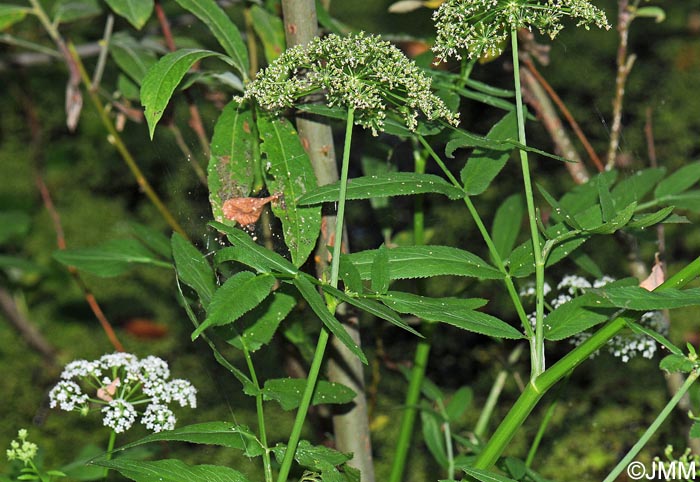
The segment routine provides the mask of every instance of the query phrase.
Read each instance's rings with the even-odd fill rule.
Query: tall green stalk
[[[635,321],[636,316],[628,312],[622,312],[619,316],[608,322],[583,343],[574,349],[544,372],[536,379],[530,381],[475,461],[474,467],[478,469],[488,469],[495,464],[517,431],[522,425],[543,395],[557,383],[604,345],[629,323]],[[661,285],[656,289],[660,291],[672,288],[681,288],[700,275],[700,256]]]
[[[405,469],[406,461],[411,445],[420,394],[428,363],[431,346],[432,325],[424,322],[422,326],[425,337],[419,341],[414,354],[413,366],[410,374],[409,385],[404,403],[400,429],[390,475],[389,482],[401,482]],[[413,221],[414,243],[416,246],[425,244],[424,231],[424,207],[422,195],[416,195],[415,200],[414,217]],[[426,159],[414,148],[415,172],[421,174],[425,173]]]
[[[545,370],[544,337],[543,321],[544,317],[544,260],[542,256],[542,250],[537,223],[537,216],[534,204],[534,199],[527,151],[519,149],[525,194],[534,255],[536,283],[536,323],[534,340],[531,339],[531,379],[533,380]],[[511,41],[515,88],[516,108],[519,141],[523,146],[527,145],[525,130],[525,123],[520,78],[518,49],[517,28],[511,28]]]
[[[264,415],[262,389],[260,386],[251,356],[244,341],[243,344],[243,351],[252,381],[256,389],[256,409],[258,425],[259,439],[264,451],[262,455],[266,482],[272,482],[273,479],[270,452],[268,448]]]
[[[329,338],[329,333],[326,328],[322,326],[308,375],[306,384],[280,469],[277,482],[286,482],[289,474],[301,433],[315,389]],[[338,284],[339,276],[339,265],[342,248],[342,237],[349,166],[349,160],[352,138],[352,130],[354,123],[354,109],[350,108],[347,116],[344,148],[342,161],[337,218],[331,265],[331,272],[330,285],[335,288]],[[334,313],[336,305],[332,304],[329,308]]]

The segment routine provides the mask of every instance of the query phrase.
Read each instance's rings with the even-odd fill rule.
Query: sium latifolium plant
[[[254,4],[245,12],[255,20],[245,39],[224,10],[212,0],[177,0],[178,5],[201,21],[221,47],[217,51],[198,48],[176,50],[153,62],[153,51],[123,48],[148,65],[147,71],[132,70],[152,138],[179,85],[203,78],[201,70],[216,71],[238,95],[222,109],[212,136],[208,179],[214,228],[229,240],[205,255],[178,233],[167,244],[156,232],[89,250],[73,250],[56,257],[62,262],[108,277],[122,272],[133,262],[176,267],[177,297],[195,328],[191,337],[208,343],[217,361],[229,371],[255,403],[256,428],[226,421],[208,422],[158,432],[125,447],[165,441],[220,445],[239,451],[261,466],[265,482],[283,482],[298,475],[302,480],[357,481],[362,476],[348,463],[353,457],[300,439],[310,404],[351,402],[355,393],[343,386],[319,380],[328,338],[334,335],[365,363],[368,358],[335,315],[340,302],[415,334],[406,317],[422,319],[421,333],[442,328],[440,323],[495,338],[529,343],[532,377],[517,402],[490,438],[485,428],[498,396],[491,398],[476,439],[466,439],[450,430],[472,398],[469,389],[460,390],[451,404],[440,390],[411,376],[412,402],[406,403],[406,414],[419,406],[429,447],[451,480],[458,470],[478,480],[495,480],[491,471],[538,401],[550,388],[625,328],[650,336],[684,358],[664,337],[636,321],[647,311],[698,304],[698,290],[679,290],[700,273],[700,262],[696,260],[650,293],[629,280],[592,289],[555,307],[545,316],[545,267],[582,253],[584,244],[595,236],[642,229],[673,218],[674,205],[697,211],[692,185],[700,178],[697,162],[667,177],[663,169],[645,170],[625,180],[612,170],[558,198],[540,188],[541,197],[552,212],[548,222],[537,214],[526,152],[546,153],[527,146],[518,71],[517,29],[531,27],[554,36],[568,16],[585,25],[607,26],[603,14],[587,1],[449,1],[436,12],[438,58],[462,57],[461,75],[423,71],[389,43],[371,34],[334,34],[285,51],[279,35],[280,21],[270,10]],[[341,241],[346,201],[425,195],[440,195],[466,206],[487,248],[489,261],[459,247],[426,244],[419,207],[414,221],[415,243],[342,254]],[[322,116],[345,121],[340,182],[318,187],[303,143],[286,114]],[[354,125],[410,142],[417,162],[415,172],[389,172],[348,179]],[[391,290],[393,282],[445,276],[462,277],[505,286],[521,325],[493,317],[488,300],[463,296],[429,297],[418,292]],[[97,462],[135,480],[175,475],[188,480],[250,480],[239,468],[210,465],[187,465],[178,460],[139,461],[126,456]],[[262,379],[255,362],[277,334],[283,334],[309,353],[307,379],[278,378]],[[506,165],[513,148],[520,154],[525,204],[521,192],[505,198],[488,230],[472,199],[486,191]],[[474,59],[502,53],[511,36],[516,92],[493,88],[467,78]],[[456,96],[503,108],[505,114],[484,137],[457,126]],[[303,271],[321,229],[321,205],[338,213],[329,271],[319,277]],[[278,402],[283,410],[298,410],[289,438],[276,444],[269,439],[265,405]],[[254,236],[236,226],[254,224],[268,203],[280,223],[284,246],[273,249],[274,243],[256,230]],[[550,368],[545,362],[544,342],[568,339],[601,326]],[[533,327],[516,286],[534,273],[536,306]],[[457,177],[439,153],[446,138],[445,158],[464,147],[474,150]],[[111,404],[125,376],[113,375],[100,386],[103,404]],[[256,73],[255,38],[261,43],[270,66]],[[410,419],[399,440],[397,452],[411,447]],[[391,480],[401,480],[406,458],[397,456]],[[239,350],[242,368],[232,362],[223,346]],[[535,477],[526,470],[519,475],[505,467],[511,481]],[[453,445],[467,447],[476,458],[460,458]],[[528,239],[521,239],[520,223],[525,216],[530,224]],[[305,329],[319,335],[315,348],[307,346]],[[160,412],[159,427],[171,429],[166,412]],[[445,175],[424,174],[428,161]],[[201,71],[193,78],[188,75],[193,65]],[[421,388],[429,402],[419,402]],[[121,414],[133,413],[122,403]],[[124,39],[118,47],[135,46]],[[326,27],[338,27],[326,17]]]

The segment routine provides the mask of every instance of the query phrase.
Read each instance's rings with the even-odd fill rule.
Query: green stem
[[[515,364],[521,355],[524,345],[522,343],[517,345],[508,358],[508,366],[502,369],[497,376],[493,384],[475,427],[474,434],[478,439],[483,439],[490,419],[496,406],[496,404],[504,387],[511,365]]]
[[[301,433],[317,382],[325,351],[329,338],[329,332],[322,326],[317,343],[308,376],[306,385],[289,439],[278,477],[277,482],[286,482],[289,474]],[[354,109],[349,109],[346,124],[345,140],[341,171],[339,196],[336,227],[333,245],[333,254],[331,264],[331,274],[330,285],[337,288],[339,277],[339,265],[342,248],[342,236],[349,166],[349,160],[352,137],[352,130],[354,123]],[[335,312],[335,305],[328,307]]]
[[[618,475],[629,465],[659,428],[692,385],[697,379],[700,373],[696,368],[689,375],[684,383],[672,399],[668,403],[638,441],[608,475],[603,482],[612,482],[617,479]]]
[[[270,452],[268,447],[267,440],[263,406],[263,400],[262,389],[259,383],[252,359],[246,345],[243,343],[243,351],[251,378],[251,380],[256,388],[256,407],[259,435],[259,439],[264,448],[263,456],[263,461],[265,477],[265,482],[272,482],[273,480]]]
[[[531,379],[534,379],[545,370],[543,315],[544,315],[544,261],[542,257],[542,251],[537,222],[527,150],[519,149],[525,194],[534,255],[536,282],[536,322],[534,343],[531,343],[531,358],[532,362],[531,373]],[[524,112],[520,79],[517,31],[514,27],[511,31],[512,55],[514,74],[515,92],[519,142],[523,145],[527,145],[525,130]]]
[[[438,399],[436,402],[440,413],[444,421],[442,424],[442,429],[444,436],[447,461],[448,465],[447,470],[447,478],[451,480],[454,478],[455,467],[454,454],[452,442],[450,423],[442,399]]]
[[[112,453],[115,445],[116,437],[116,432],[112,431],[110,431],[110,438],[109,438],[105,460],[109,461],[112,457]],[[109,469],[105,468],[103,474],[103,476],[106,480],[108,473]]]
[[[410,449],[417,411],[417,407],[428,362],[431,348],[431,336],[434,324],[422,323],[425,338],[419,340],[415,353],[402,415],[400,430],[393,459],[389,482],[401,482],[405,470],[406,460]],[[414,245],[421,245],[425,244],[424,229],[424,216],[423,195],[418,195],[415,199],[415,207],[413,220],[414,240]],[[414,146],[414,154],[415,172],[421,174],[425,172],[426,160]]]
[[[634,321],[637,317],[627,312],[622,312],[618,317],[608,322],[583,343],[574,349],[544,372],[536,379],[530,381],[524,390],[475,461],[474,468],[486,470],[494,465],[505,449],[512,438],[534,408],[542,396],[553,386],[604,345],[630,322]],[[656,290],[662,290],[672,288],[681,288],[700,275],[700,256],[661,285]]]
[[[525,332],[529,339],[534,339],[534,334],[521,300],[510,275],[506,268],[504,263],[494,244],[490,235],[469,196],[465,196],[463,200],[473,219],[482,237],[486,244],[492,259],[497,268],[504,276],[504,282]],[[447,168],[442,160],[422,136],[417,136],[418,139],[452,184],[456,187],[463,189],[463,187]]]
[[[561,388],[567,384],[561,384],[553,400],[548,407],[543,417],[537,432],[534,438],[525,461],[525,465],[529,468],[531,467],[542,439],[546,432],[550,422],[555,412],[559,400],[559,396],[561,392]]]

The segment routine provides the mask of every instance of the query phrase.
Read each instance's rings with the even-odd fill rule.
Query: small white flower
[[[155,432],[158,432],[175,429],[176,419],[172,411],[167,406],[153,403],[155,404],[149,404],[141,420],[141,422],[146,428]]]
[[[102,409],[104,425],[113,429],[115,433],[121,433],[129,429],[133,424],[137,417],[137,412],[132,404],[123,399],[115,399]]]
[[[67,364],[60,376],[64,379],[68,380],[72,378],[91,377],[99,378],[102,374],[99,362],[94,361],[80,360],[76,360]]]
[[[10,449],[6,450],[6,454],[9,461],[16,460],[22,461],[26,467],[34,458],[38,451],[37,444],[27,441],[28,433],[26,429],[20,429],[18,432],[18,437],[19,441],[13,439],[10,444]]]
[[[189,406],[192,408],[196,408],[196,390],[189,381],[182,379],[174,379],[167,386],[167,390],[170,396],[170,399],[179,402],[182,407]]]
[[[149,356],[139,361],[138,365],[139,367],[139,372],[143,380],[149,380],[158,379],[167,380],[170,376],[170,371],[167,362],[160,358],[155,356]]]
[[[555,309],[564,304],[567,303],[573,299],[572,297],[566,294],[559,294],[556,298],[552,300],[551,305],[553,309]]]
[[[611,276],[604,275],[602,278],[598,279],[593,282],[593,288],[599,288],[604,286],[615,281],[615,278],[609,277]]]
[[[559,284],[557,285],[557,289],[561,290],[564,288],[568,288],[568,292],[570,295],[574,295],[592,287],[590,283],[584,278],[580,276],[572,275],[568,275],[563,277]]]
[[[59,406],[61,410],[72,411],[77,408],[79,409],[88,402],[88,396],[83,393],[79,385],[73,381],[63,380],[53,387],[49,393],[50,403],[50,409]]]

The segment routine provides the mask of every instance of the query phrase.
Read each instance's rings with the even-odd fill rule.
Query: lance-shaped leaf
[[[196,339],[208,327],[224,325],[235,321],[262,302],[270,293],[275,283],[275,278],[267,274],[256,275],[248,271],[237,273],[227,280],[214,294],[207,310],[207,319],[192,333],[192,340]]]
[[[403,172],[395,172],[355,178],[349,180],[347,185],[346,198],[352,200],[429,193],[443,194],[451,199],[458,199],[464,196],[464,192],[437,176],[429,174],[422,174]],[[299,199],[299,204],[304,205],[316,204],[326,202],[338,201],[340,184],[338,182],[320,187],[307,193]]]
[[[212,465],[200,465],[190,466],[177,459],[170,459],[154,461],[139,461],[122,457],[111,460],[99,460],[94,463],[117,471],[126,477],[137,482],[181,482],[185,480],[189,482],[250,482],[242,473],[228,467]]]
[[[250,267],[261,273],[269,273],[274,272],[295,275],[299,270],[291,263],[286,259],[278,254],[259,245],[253,241],[249,235],[240,229],[227,226],[221,223],[211,222],[211,226],[225,233],[233,246],[219,250],[215,255],[215,261],[218,263],[229,261],[237,261]]]
[[[167,431],[152,434],[118,448],[117,451],[121,451],[149,443],[168,441],[174,441],[198,444],[219,446],[241,450],[249,457],[255,457],[263,454],[264,449],[252,431],[247,426],[221,421],[195,424],[177,428]]]
[[[423,439],[433,457],[443,467],[449,466],[445,443],[445,438],[442,425],[444,420],[439,415],[429,410],[422,410],[420,414],[421,416]]]
[[[484,299],[432,298],[398,292],[390,292],[380,298],[382,302],[392,309],[401,313],[409,313],[428,321],[443,322],[473,332],[500,338],[522,338],[522,334],[518,330],[499,319],[487,314],[474,310],[486,304]]]
[[[138,30],[142,28],[150,17],[154,8],[154,0],[105,0],[111,9],[117,14],[125,18]]]
[[[327,284],[322,284],[322,290],[339,300],[350,304],[368,313],[385,320],[413,334],[422,338],[421,334],[403,322],[397,313],[391,309],[374,300],[359,297],[351,296]]]
[[[517,482],[516,480],[491,472],[484,470],[476,469],[472,467],[464,466],[459,467],[468,475],[475,478],[478,482]]]
[[[477,148],[468,159],[467,163],[460,173],[461,178],[465,191],[470,195],[477,195],[483,193],[498,174],[502,170],[511,154],[512,149],[500,150]],[[504,140],[517,138],[517,120],[514,112],[510,112],[492,127],[486,137],[495,140]]]
[[[371,289],[376,293],[381,294],[385,293],[388,289],[390,281],[388,256],[386,247],[383,244],[377,251],[371,267]]]
[[[249,62],[247,50],[240,33],[236,26],[214,0],[176,0],[179,5],[193,14],[206,24],[210,31],[215,37],[231,59],[233,65],[244,79],[248,79]]]
[[[700,288],[693,288],[682,290],[668,288],[663,290],[649,291],[643,288],[636,286],[622,286],[620,287],[606,287],[595,289],[590,291],[600,296],[608,306],[612,306],[631,310],[646,311],[669,309],[700,305]]]
[[[254,182],[255,152],[254,145],[258,142],[253,133],[255,127],[251,107],[247,104],[242,104],[232,101],[224,108],[217,121],[215,126],[211,144],[211,156],[208,167],[208,184],[210,193],[209,197],[215,221],[233,226],[237,223],[225,218],[223,210],[224,203],[229,199],[249,196]]]
[[[695,162],[684,166],[679,169],[660,182],[656,187],[653,194],[657,198],[661,198],[678,194],[684,192],[697,183],[700,179],[700,162]]]
[[[109,44],[109,50],[112,57],[122,71],[124,71],[137,85],[141,84],[149,68],[158,61],[153,51],[147,48],[131,36],[124,32],[117,32],[112,38]]]
[[[303,467],[307,468],[315,472],[321,472],[323,482],[334,482],[359,481],[359,474],[354,478],[347,478],[337,470],[336,466],[340,466],[352,458],[352,454],[345,454],[324,446],[313,446],[306,440],[301,440],[298,445],[294,456],[295,460]],[[272,450],[278,462],[282,461],[287,448],[285,445],[279,444],[272,449]],[[348,473],[353,468],[345,466],[345,472]]]
[[[53,15],[52,22],[56,25],[66,23],[99,15],[102,11],[100,4],[95,0],[60,0],[54,3],[52,10]]]
[[[195,290],[204,308],[206,309],[216,289],[215,274],[204,255],[187,240],[177,233],[174,233],[171,239],[172,252],[175,263],[177,273],[180,280]]]
[[[279,379],[270,379],[265,382],[263,390],[263,395],[266,400],[275,400],[280,404],[283,410],[292,410],[296,408],[300,405],[301,399],[307,383],[307,379],[289,378],[283,378]],[[312,399],[312,405],[327,404],[344,404],[349,403],[355,398],[356,394],[353,390],[339,383],[334,383],[321,380],[317,382]]]
[[[331,313],[312,282],[305,276],[299,276],[292,281],[294,285],[307,302],[316,315],[319,317],[328,330],[365,364],[368,364],[367,358],[342,325]]]
[[[522,222],[525,212],[525,206],[523,198],[520,194],[514,194],[505,199],[498,208],[494,217],[491,235],[496,250],[502,259],[507,258],[513,250],[518,235],[521,229]]]
[[[285,49],[286,43],[283,23],[279,17],[271,14],[261,7],[257,5],[253,5],[250,10],[253,22],[253,28],[263,44],[266,59],[268,64],[273,62],[282,52]]]
[[[145,225],[133,222],[129,222],[129,227],[137,238],[145,245],[153,251],[166,259],[172,259],[172,251],[170,239],[159,231]]]
[[[254,352],[271,341],[280,324],[296,305],[296,299],[292,296],[278,290],[249,312],[242,316],[235,324],[222,327],[217,332],[220,336],[226,339],[228,343],[240,349],[244,348],[250,352]]]
[[[648,193],[652,190],[655,186],[664,176],[666,169],[662,167],[657,168],[651,168],[638,171],[621,181],[612,189],[611,194],[615,205],[618,210],[623,206],[627,206],[633,202],[638,202]]]
[[[125,272],[136,264],[149,264],[161,267],[172,268],[171,264],[160,259],[140,242],[133,239],[123,239],[121,240],[110,240],[101,245],[94,247],[62,250],[54,252],[52,257],[63,264],[103,277],[117,276]]]
[[[320,231],[321,223],[321,213],[320,206],[304,207],[298,205],[297,199],[317,186],[315,175],[310,160],[299,139],[298,135],[289,121],[284,118],[276,118],[269,115],[259,115],[257,121],[258,130],[263,143],[261,148],[266,157],[267,172],[272,178],[267,181],[268,190],[273,194],[283,194],[284,202],[272,204],[273,213],[281,220],[285,243],[290,252],[294,265],[301,266],[313,250]]]
[[[611,315],[619,310],[612,308],[604,308],[596,305],[601,305],[600,297],[592,293],[586,293],[571,300],[559,306],[547,315],[544,321],[544,330],[546,339],[555,341],[567,338],[608,320]]]
[[[635,216],[627,223],[626,227],[629,228],[642,229],[662,222],[668,218],[672,213],[674,209],[674,206],[669,206],[653,213],[649,213]]]
[[[499,279],[503,277],[502,273],[477,256],[467,251],[445,246],[409,246],[392,248],[387,250],[390,279],[407,279],[446,275],[477,277],[483,279]],[[356,253],[345,255],[358,271],[362,279],[370,279],[372,266],[377,250],[367,250]]]
[[[141,87],[141,102],[145,109],[144,113],[149,129],[149,134],[152,140],[156,125],[161,118],[176,88],[180,83],[185,75],[195,63],[205,58],[215,56],[227,60],[225,56],[213,51],[198,49],[182,49],[164,56],[157,63],[150,67],[143,80]]]

